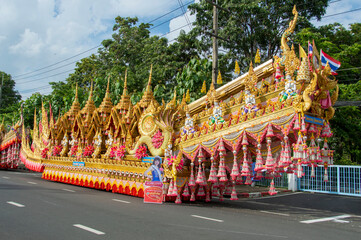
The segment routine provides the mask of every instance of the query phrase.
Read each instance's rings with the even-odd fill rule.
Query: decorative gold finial
[[[127,95],[128,94],[127,87],[127,68],[125,71],[125,78],[124,82],[123,95]]]
[[[238,75],[239,75],[240,71],[240,67],[239,66],[238,61],[235,61],[235,74]]]
[[[106,117],[104,118],[109,117],[109,113],[110,113],[113,106],[111,99],[109,95],[110,95],[109,91],[110,75],[108,77],[108,81],[107,86],[106,93],[102,102],[99,107],[99,111],[101,112],[101,116]]]
[[[116,107],[116,108],[121,110],[123,112],[124,110],[124,112],[128,110],[131,104],[130,97],[128,94],[127,85],[127,68],[125,71],[125,75],[123,91],[121,98],[119,102]]]
[[[248,71],[249,77],[251,74],[252,76],[254,72],[252,60],[250,63],[249,72]]]
[[[80,110],[80,104],[78,100],[78,83],[76,83],[76,89],[75,96],[74,100],[70,109],[67,113],[64,114],[70,116],[73,115],[71,116],[76,116],[76,115]]]
[[[260,51],[258,48],[255,56],[255,61],[256,65],[258,62],[259,64],[261,60],[260,55]]]
[[[305,80],[307,82],[309,82],[311,79],[310,75],[310,71],[308,62],[308,58],[306,57],[307,58],[303,57],[302,60],[300,67],[297,74],[297,81],[300,81],[298,82]]]
[[[94,102],[92,98],[93,96],[93,79],[91,82],[91,87],[88,99],[84,107],[80,112],[83,114],[87,114],[88,117],[87,117],[85,121],[88,121],[91,117],[91,116],[96,108],[94,104]]]
[[[93,80],[91,80],[91,87],[88,99],[88,101],[92,99],[93,93]]]
[[[151,65],[149,77],[148,84],[147,85],[146,92],[151,92],[151,87],[152,73],[152,63]]]
[[[107,83],[107,87],[106,92],[109,93],[109,88],[110,78],[110,74],[109,74]]]
[[[38,132],[37,123],[37,117],[36,108],[35,106],[34,115],[34,120],[33,133],[33,137],[37,136]]]
[[[201,89],[201,93],[206,93],[207,92],[206,89],[206,82],[204,79],[203,84]]]
[[[78,101],[78,83],[76,83],[76,90],[75,97],[74,101]]]

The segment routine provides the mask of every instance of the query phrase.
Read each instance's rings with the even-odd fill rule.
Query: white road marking
[[[113,199],[111,200],[123,203],[132,203],[127,201],[117,199]]]
[[[27,182],[27,183],[36,185],[38,183],[32,182],[28,181],[30,182]]]
[[[334,220],[333,221],[333,222],[342,223],[348,223],[351,221],[344,220],[336,219]]]
[[[305,223],[307,224],[320,222],[331,221],[338,220],[340,219],[352,217],[351,215],[346,214],[344,215],[337,216],[324,218],[314,219],[310,220],[300,221],[301,223]]]
[[[224,220],[222,220],[211,218],[206,217],[197,215],[190,215],[193,217],[199,218],[212,221],[220,222],[224,222]]]
[[[74,227],[77,227],[82,229],[93,233],[99,235],[104,235],[105,233],[95,229],[79,224],[73,224]]]
[[[1,178],[8,179],[9,179],[9,177],[4,176]]]
[[[66,189],[61,189],[68,192],[76,192],[74,190]]]
[[[25,207],[25,205],[11,201],[7,201],[7,203],[18,207]]]
[[[261,211],[259,212],[265,213],[277,215],[286,216],[291,216],[289,214],[274,212],[265,211]]]

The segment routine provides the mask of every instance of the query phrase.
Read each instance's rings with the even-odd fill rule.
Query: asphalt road
[[[256,239],[329,239],[361,239],[361,198],[309,193],[287,193],[279,195],[254,199],[241,199],[237,201],[226,200],[222,203],[216,200],[211,203],[200,202],[177,205],[173,203],[166,203],[161,205],[149,204],[144,204],[142,199],[129,196],[42,180],[39,173],[8,171],[2,170],[0,174],[0,239],[37,239],[143,239],[198,239],[245,239],[249,240]]]

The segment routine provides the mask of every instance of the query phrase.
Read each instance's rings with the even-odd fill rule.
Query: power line
[[[22,91],[18,91],[21,92],[22,94],[29,93],[30,93],[34,91],[42,90],[53,87],[50,85],[44,85],[46,86],[41,86],[36,88],[30,89],[26,89]]]
[[[103,44],[100,44],[98,45],[80,53],[55,63],[49,65],[26,73],[14,76],[14,78],[15,78],[31,74],[32,73],[40,71],[45,69],[59,64],[60,63],[64,62],[73,58],[81,55],[85,53],[100,47]],[[179,9],[190,4],[194,2],[195,1],[190,1],[186,3],[175,9],[174,9],[167,13],[148,22],[151,23],[178,10]],[[175,19],[173,18],[168,21]],[[152,29],[156,27],[151,28]],[[158,26],[160,26],[159,24]]]
[[[347,11],[342,12],[329,15],[323,17],[321,18],[326,18],[335,16],[340,15],[347,13],[358,11],[360,11],[361,9],[361,8],[357,8],[359,9],[354,9]]]
[[[152,30],[166,23],[170,22],[170,21],[183,15],[184,15],[183,12],[182,13],[174,17],[159,24],[149,29],[150,30]]]
[[[192,1],[188,2],[181,6],[165,14],[150,21],[147,23],[151,23],[157,20],[158,20],[163,17],[172,13],[176,11],[184,6],[188,5],[194,2],[195,1]]]
[[[187,12],[184,8],[184,6],[182,6],[183,2],[182,4],[182,0],[178,0],[179,5],[182,7],[181,9],[183,13],[187,23],[189,24],[190,22],[189,18],[188,17]],[[188,26],[190,29],[191,31],[191,26],[189,25]]]
[[[30,74],[47,68],[54,66],[58,64],[66,61],[83,54],[92,50],[101,46],[101,44],[97,45],[97,46],[82,52],[70,57],[55,63],[39,69],[34,70],[30,72],[22,74],[15,76],[14,76],[15,78],[18,77]]]
[[[28,81],[17,83],[19,86],[19,84],[23,84],[37,81],[42,80],[47,78],[56,76],[66,73],[73,71],[75,70],[73,69],[72,69],[59,73],[44,77],[41,78]]]
[[[75,63],[79,61],[80,60],[75,60],[77,61],[74,61],[70,63],[60,66],[56,68],[54,68],[50,70],[43,72],[33,75],[28,76],[26,77],[15,79],[12,80],[17,81],[22,80],[38,76],[49,72],[57,70],[63,67],[68,66]],[[19,84],[18,82],[17,84]]]
[[[194,21],[192,22],[188,24],[188,23],[182,26],[167,33],[160,35],[160,37],[166,36],[167,35],[178,30],[183,28],[189,25],[191,25],[196,21]]]

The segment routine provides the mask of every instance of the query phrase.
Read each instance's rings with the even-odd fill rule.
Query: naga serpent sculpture
[[[165,149],[167,148],[168,143],[172,136],[174,129],[173,131],[174,120],[177,115],[179,111],[176,105],[176,95],[164,108],[164,105],[160,106],[156,109],[152,103],[149,107],[149,110],[144,113],[140,119],[138,126],[139,131],[143,133],[142,135],[136,143],[133,149],[129,149],[129,144],[126,144],[127,148],[127,152],[130,154],[135,154],[136,150],[139,146],[143,144],[147,145],[148,149],[153,156],[164,156]],[[152,142],[152,135],[158,127],[161,130],[164,138],[162,144],[159,148],[155,148]],[[149,132],[145,132],[143,123],[147,117],[152,119],[150,121],[154,123],[153,129]]]

